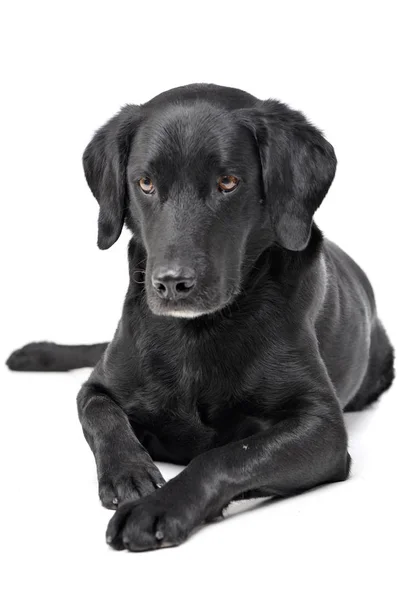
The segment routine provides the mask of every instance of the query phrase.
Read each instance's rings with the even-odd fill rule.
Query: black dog
[[[325,483],[347,479],[350,465],[342,410],[358,410],[375,400],[393,381],[393,350],[376,313],[373,291],[364,273],[342,250],[324,238],[312,219],[334,179],[336,160],[332,146],[301,114],[274,100],[260,101],[243,91],[211,85],[191,85],[163,93],[142,106],[127,106],[94,135],[83,156],[86,179],[100,206],[98,244],[104,250],[116,242],[125,223],[133,234],[129,249],[130,284],[115,337],[109,345],[66,347],[48,343],[32,344],[14,353],[8,361],[10,368],[22,370],[64,370],[98,364],[78,395],[79,414],[85,436],[96,458],[101,502],[108,508],[120,506],[108,527],[107,540],[114,548],[138,551],[179,544],[200,524],[219,515],[232,499],[256,496],[286,496]],[[178,476],[166,483],[152,460],[189,464]]]

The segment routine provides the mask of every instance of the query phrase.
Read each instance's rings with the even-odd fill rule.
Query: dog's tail
[[[90,345],[61,345],[49,342],[35,342],[27,345],[13,352],[6,362],[7,366],[12,370],[19,371],[49,371],[58,372],[87,367],[94,367],[99,360],[108,345],[109,342]]]

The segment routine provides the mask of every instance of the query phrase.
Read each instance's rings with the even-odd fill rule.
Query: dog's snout
[[[195,286],[196,279],[195,272],[192,268],[175,265],[169,266],[161,266],[154,269],[152,276],[152,284],[154,289],[161,298],[171,300],[177,300],[185,298],[192,292]]]

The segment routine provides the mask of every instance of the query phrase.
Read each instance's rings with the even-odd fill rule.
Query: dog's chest
[[[243,387],[248,363],[249,353],[240,360],[241,348],[213,348],[210,343],[207,347],[193,347],[177,348],[174,353],[167,348],[147,355],[142,367],[142,384],[134,390],[130,404],[131,408],[130,412],[131,420],[139,438],[155,459],[185,463],[198,454],[211,448],[246,436],[246,432],[253,433],[254,414],[249,415],[250,400]]]
[[[217,429],[228,408],[234,404],[235,388],[233,377],[228,377],[223,367],[217,364],[199,360],[194,361],[191,357],[182,357],[182,359],[173,363],[166,363],[160,360],[155,360],[156,367],[145,373],[143,380],[143,384],[134,390],[132,400],[134,412],[143,420],[162,420],[165,426],[171,426],[179,423],[187,429],[206,430]]]

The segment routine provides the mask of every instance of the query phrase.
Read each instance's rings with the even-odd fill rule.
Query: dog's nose
[[[194,270],[188,267],[177,266],[161,266],[154,269],[152,276],[152,284],[157,293],[161,298],[171,300],[177,300],[185,298],[194,290],[196,278]]]

